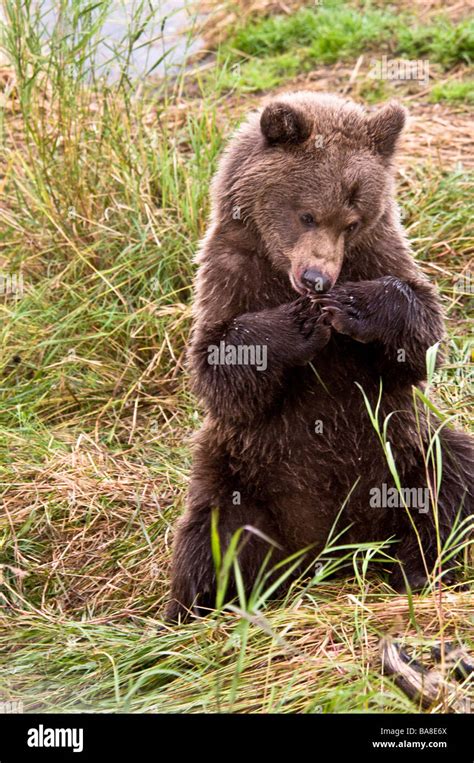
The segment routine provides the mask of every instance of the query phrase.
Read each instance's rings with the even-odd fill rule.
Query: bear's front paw
[[[292,303],[289,307],[289,312],[296,330],[292,351],[297,359],[297,363],[305,363],[311,360],[317,351],[321,349],[328,343],[331,333],[331,326],[320,306],[305,296]]]
[[[375,295],[371,293],[373,289],[367,288],[365,284],[354,284],[337,286],[328,293],[318,298],[323,316],[336,332],[349,336],[356,341],[363,343],[367,343],[378,340],[380,333],[378,323],[377,306],[373,300]]]

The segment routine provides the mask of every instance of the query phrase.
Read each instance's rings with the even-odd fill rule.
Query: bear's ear
[[[311,132],[311,123],[308,117],[299,109],[284,102],[278,101],[266,106],[261,115],[260,123],[261,131],[270,144],[285,143],[300,143],[307,139]]]
[[[394,152],[397,140],[405,124],[407,113],[404,107],[393,100],[381,108],[368,118],[368,133],[375,151],[384,157],[389,158]]]

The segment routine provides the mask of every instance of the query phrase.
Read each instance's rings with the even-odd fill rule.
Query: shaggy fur
[[[172,597],[166,613],[171,620],[215,605],[215,572],[210,543],[212,510],[217,510],[219,535],[224,550],[235,530],[247,525],[238,557],[245,584],[250,588],[270,548],[272,564],[310,545],[313,558],[323,548],[341,506],[347,501],[338,524],[346,542],[367,542],[395,538],[398,563],[392,571],[392,584],[401,591],[405,575],[412,587],[422,586],[437,559],[435,521],[431,505],[428,512],[412,511],[426,563],[405,508],[371,508],[370,489],[393,483],[380,443],[367,414],[359,384],[375,407],[382,381],[381,423],[392,410],[387,432],[403,487],[420,489],[432,482],[423,459],[431,433],[440,422],[428,421],[422,409],[415,415],[412,385],[424,386],[426,350],[444,337],[443,317],[438,295],[412,259],[394,198],[392,158],[406,115],[399,105],[390,103],[371,115],[348,100],[306,92],[278,96],[260,112],[251,114],[230,142],[213,183],[211,221],[200,251],[190,359],[194,388],[208,412],[194,445],[194,460],[187,509],[176,534],[172,576]],[[458,513],[465,518],[472,510],[472,495],[468,488],[472,443],[464,433],[442,428],[443,472],[438,502],[440,540],[444,542]],[[267,351],[265,371],[254,364],[210,364],[208,348],[222,344],[227,348],[261,346]],[[261,534],[276,542],[271,547]]]

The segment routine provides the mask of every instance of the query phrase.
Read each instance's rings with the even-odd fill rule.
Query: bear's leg
[[[216,572],[211,546],[211,535],[212,507],[207,503],[199,506],[190,505],[179,525],[174,545],[171,581],[171,598],[165,610],[165,620],[185,622],[193,614],[203,616],[216,605]],[[219,507],[217,524],[222,558],[235,532],[240,528],[244,527],[237,546],[238,561],[246,589],[250,590],[269,552],[271,556],[264,570],[268,571],[279,561],[291,553],[284,550],[270,511],[260,505]],[[234,573],[231,568],[226,596],[228,602],[235,594],[235,587],[232,583]],[[276,545],[270,544],[264,537],[271,539]]]
[[[425,498],[422,505],[414,509],[410,507],[410,513],[419,535],[423,552],[421,553],[420,544],[404,508],[398,509],[400,515],[396,556],[403,568],[403,574],[399,564],[394,568],[390,579],[391,585],[400,592],[406,591],[405,576],[411,589],[415,590],[423,588],[427,582],[427,574],[443,572],[443,580],[449,584],[455,582],[452,572],[439,569],[439,548],[443,549],[455,523],[472,517],[474,511],[471,476],[472,462],[472,444],[469,438],[461,432],[446,430],[441,433],[442,449],[442,478],[437,503],[437,521],[435,521],[434,510],[432,498],[428,491],[424,463],[404,481],[408,487],[422,487]],[[453,566],[455,559],[451,558],[447,563],[448,568]]]
[[[420,550],[420,546],[414,530],[411,526],[405,529],[405,533],[400,536],[395,558],[397,562],[390,574],[390,584],[398,593],[406,593],[408,587],[413,591],[419,591],[424,588],[428,580],[427,573],[431,574],[436,561],[436,553],[433,554],[432,541],[433,539],[420,533],[419,527],[416,528],[420,534],[421,544],[423,548],[423,555]],[[419,524],[415,520],[415,525]]]

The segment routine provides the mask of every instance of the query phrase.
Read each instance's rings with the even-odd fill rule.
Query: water
[[[189,56],[198,51],[203,45],[194,28],[197,20],[203,18],[189,0],[91,0],[33,0],[28,11],[23,7],[22,13],[30,13],[30,23],[47,45],[55,31],[66,37],[71,29],[71,17],[76,19],[72,26],[83,33],[87,27],[87,19],[97,20],[103,17],[98,42],[94,42],[94,70],[112,80],[118,78],[126,61],[126,69],[131,78],[141,78],[149,74],[158,75],[173,74],[186,65]],[[131,34],[137,36],[130,51]],[[6,18],[0,7],[0,22]],[[74,43],[68,42],[70,48]]]
[[[198,17],[190,2],[183,0],[163,0],[159,3],[155,0],[145,6],[143,18],[153,14],[146,25],[146,29],[135,44],[130,57],[129,73],[133,76],[139,77],[151,72],[156,75],[161,75],[173,73],[186,64],[187,58],[201,48],[204,43],[192,31]],[[99,65],[111,57],[110,47],[121,45],[123,40],[128,37],[128,30],[133,13],[133,3],[126,2],[112,2],[110,13],[103,27],[104,43],[99,44],[97,51],[97,62]]]

